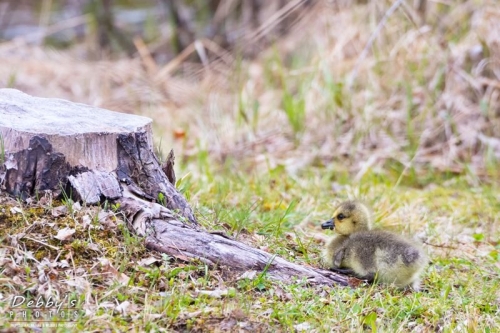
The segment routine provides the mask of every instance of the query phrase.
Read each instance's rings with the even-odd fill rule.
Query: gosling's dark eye
[[[337,216],[338,221],[339,220],[343,220],[345,217],[342,213],[338,215]]]

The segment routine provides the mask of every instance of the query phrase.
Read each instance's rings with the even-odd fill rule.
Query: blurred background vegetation
[[[2,86],[14,87],[35,95],[59,97],[121,111],[148,115],[155,120],[157,138],[165,149],[174,145],[179,156],[187,158],[205,150],[212,160],[251,168],[263,162],[269,166],[281,165],[294,170],[309,166],[333,166],[339,172],[346,172],[359,180],[368,169],[397,174],[410,172],[423,185],[428,182],[423,172],[429,168],[447,177],[454,174],[468,174],[473,182],[498,176],[500,118],[498,6],[492,1],[415,2],[355,1],[281,0],[267,1],[217,0],[207,1],[57,0],[29,1],[2,0],[0,4],[0,59],[2,63],[0,82]]]
[[[56,1],[2,0],[2,38],[6,40],[31,35],[31,42],[62,49],[67,48],[92,36],[96,45],[92,47],[97,49],[99,55],[118,56],[122,54],[132,56],[138,51],[133,43],[133,38],[140,38],[147,43],[156,62],[164,64],[196,41],[206,39],[217,45],[219,49],[254,56],[259,49],[255,46],[261,46],[285,34],[288,27],[301,18],[312,5],[313,0],[291,1],[229,1],[213,0],[207,1],[171,0],[148,0],[144,1],[132,0],[80,0]],[[251,47],[247,44],[258,41],[260,45],[256,44]]]

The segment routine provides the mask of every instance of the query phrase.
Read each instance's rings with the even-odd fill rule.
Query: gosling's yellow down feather
[[[326,267],[333,270],[351,273],[360,278],[386,283],[393,284],[401,288],[411,285],[415,290],[419,290],[420,276],[428,263],[428,259],[421,246],[415,242],[400,235],[385,231],[377,230],[372,230],[372,214],[370,209],[364,204],[358,201],[346,201],[339,205],[335,211],[332,219],[322,224],[322,229],[335,229],[336,235],[329,241],[323,254],[323,260]]]

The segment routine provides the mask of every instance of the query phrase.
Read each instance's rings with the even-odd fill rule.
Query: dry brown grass
[[[207,66],[189,62],[182,57],[162,67],[144,56],[110,61],[85,60],[86,45],[78,45],[69,51],[61,52],[10,42],[0,45],[0,84],[17,88],[34,95],[63,98],[116,110],[148,115],[155,120],[156,134],[165,149],[174,146],[178,155],[191,155],[200,149],[207,149],[212,157],[220,161],[230,157],[255,165],[264,160],[272,164],[283,163],[295,170],[311,164],[336,162],[348,167],[359,178],[369,168],[382,168],[387,161],[397,161],[406,167],[417,166],[422,170],[430,166],[442,171],[462,172],[468,169],[479,175],[499,176],[487,164],[500,159],[500,72],[500,7],[493,1],[464,1],[451,3],[429,3],[428,25],[418,26],[412,8],[405,5],[395,11],[375,37],[373,45],[364,58],[359,58],[371,35],[387,10],[387,4],[380,2],[340,9],[336,6],[320,5],[275,46],[262,53],[254,60],[238,61],[205,40],[206,52],[219,52],[222,59]],[[283,109],[283,95],[288,94],[305,102],[304,129],[295,134]]]

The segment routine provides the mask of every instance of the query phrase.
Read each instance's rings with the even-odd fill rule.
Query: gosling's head
[[[341,235],[349,235],[358,231],[369,230],[372,228],[372,214],[369,208],[359,201],[345,201],[338,206],[335,211],[332,219],[327,221],[322,224],[322,229],[335,229],[336,232]]]

